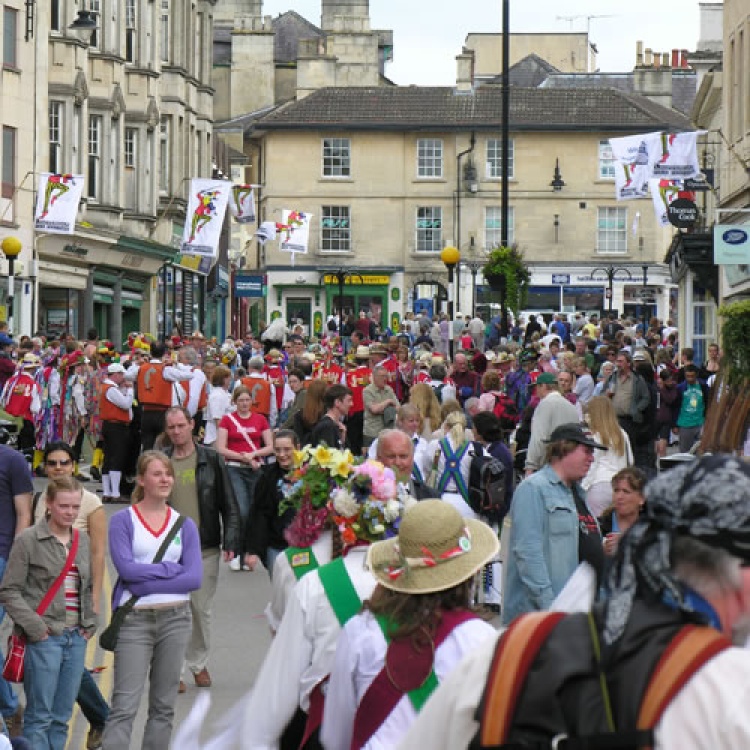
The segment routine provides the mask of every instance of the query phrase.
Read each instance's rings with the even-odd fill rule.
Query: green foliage
[[[531,276],[529,271],[525,264],[522,252],[516,247],[497,246],[489,252],[487,261],[482,269],[484,277],[501,275],[505,277],[506,301],[506,306],[517,315],[526,305],[527,294]]]
[[[743,384],[750,380],[750,320],[750,300],[744,300],[722,306],[719,310],[719,314],[724,320],[722,327],[722,349],[724,354],[726,371],[730,384],[734,385]]]

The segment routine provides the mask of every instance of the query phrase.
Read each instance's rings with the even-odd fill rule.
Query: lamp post
[[[608,311],[611,312],[613,308],[613,285],[617,274],[621,272],[627,275],[626,279],[632,279],[632,275],[628,269],[620,267],[615,267],[611,265],[606,267],[596,268],[591,271],[592,279],[594,275],[599,272],[603,273],[607,277],[608,283]]]
[[[7,315],[8,329],[11,334],[13,333],[13,312],[14,290],[14,267],[15,261],[22,249],[22,244],[20,240],[13,236],[5,237],[0,246],[8,261],[8,282],[7,305]]]
[[[92,36],[97,29],[96,13],[90,10],[82,9],[77,12],[76,18],[68,27],[80,40],[86,44],[90,43]]]
[[[476,282],[478,271],[484,266],[484,261],[468,261],[466,264],[472,276],[472,317],[476,317],[476,308],[477,302],[476,298],[477,290]]]
[[[441,252],[440,257],[447,269],[449,290],[448,299],[448,316],[452,328],[454,317],[454,300],[455,296],[453,287],[454,283],[454,269],[458,266],[461,257],[458,248],[451,246],[446,246]],[[449,342],[449,349],[451,360],[453,359],[454,347],[453,336],[451,335]]]
[[[339,335],[343,326],[343,312],[344,290],[346,280],[356,277],[360,279],[360,283],[363,283],[362,275],[352,269],[345,269],[344,267],[331,271],[327,271],[320,276],[319,285],[322,285],[326,276],[333,276],[338,286],[338,295],[339,327]]]
[[[464,166],[463,173],[461,167],[461,161],[465,156],[470,155],[474,151],[476,142],[475,134],[472,130],[469,148],[458,153],[456,157],[456,199],[455,234],[454,241],[456,247],[460,247],[461,241],[461,201],[462,175],[465,188],[470,195],[476,194],[479,187],[477,171],[470,159]],[[456,303],[460,308],[460,266],[455,273],[457,277],[455,295]]]

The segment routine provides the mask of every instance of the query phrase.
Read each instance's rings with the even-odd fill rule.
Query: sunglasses
[[[48,460],[45,462],[47,466],[54,467],[63,467],[68,466],[72,464],[72,459],[65,459],[63,460]]]

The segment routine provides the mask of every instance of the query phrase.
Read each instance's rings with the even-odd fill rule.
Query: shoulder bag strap
[[[490,668],[483,696],[475,715],[480,723],[480,747],[501,746],[507,741],[515,711],[517,701],[525,683],[526,677],[540,649],[564,615],[560,613],[539,612],[526,614],[516,619],[499,639]]]
[[[227,414],[227,415],[231,422],[234,424],[238,431],[244,438],[249,445],[252,451],[256,452],[258,449],[250,437],[248,436],[246,428],[242,427],[232,413]]]
[[[404,690],[395,685],[385,665],[367,689],[358,707],[355,717],[352,742],[351,746],[352,750],[360,750],[379,729],[405,694]],[[467,610],[445,611],[433,639],[433,667],[422,685],[406,693],[416,712],[420,711],[423,705],[438,686],[438,681],[434,671],[434,653],[456,627],[469,620],[477,618],[475,614]],[[389,647],[392,642],[388,634],[392,627],[390,622],[385,616],[375,616]]]
[[[175,522],[161,544],[151,563],[156,563],[161,562],[169,546],[175,538],[184,524],[187,517],[180,515]],[[121,607],[130,612],[140,598],[139,596],[131,596]]]
[[[73,564],[78,550],[79,540],[79,531],[73,528],[72,533],[71,546],[68,552],[64,565],[60,574],[54,582],[36,609],[37,614],[41,616],[46,610],[51,602],[54,598]]]
[[[327,598],[336,616],[340,626],[345,625],[361,608],[362,602],[352,582],[342,558],[337,559],[319,568],[318,573]]]

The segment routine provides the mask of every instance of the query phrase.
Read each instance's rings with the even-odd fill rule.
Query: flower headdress
[[[280,506],[280,514],[291,508],[297,511],[294,519],[284,535],[291,546],[298,547],[307,547],[317,540],[327,524],[330,513],[329,503],[333,492],[344,486],[354,467],[354,457],[348,449],[344,451],[328,448],[324,443],[314,447],[309,445],[294,454],[294,468],[289,477],[289,483],[284,492],[284,499]]]

